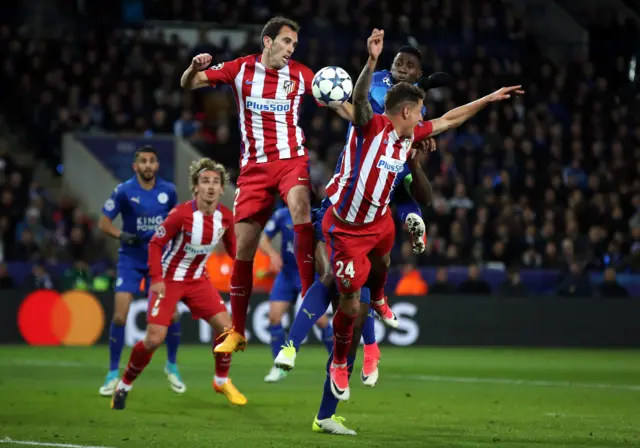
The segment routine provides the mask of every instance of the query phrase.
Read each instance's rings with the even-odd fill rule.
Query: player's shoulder
[[[193,202],[194,201],[191,200],[178,204],[173,208],[169,212],[169,216],[175,215],[181,217],[181,218],[189,215],[193,214]]]
[[[391,74],[388,70],[380,70],[382,71],[377,71],[373,73],[372,80],[372,86],[383,85],[388,86],[386,87],[391,87],[392,83]]]

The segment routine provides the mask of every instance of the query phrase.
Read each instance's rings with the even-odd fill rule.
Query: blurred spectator
[[[503,283],[500,287],[499,291],[501,295],[505,296],[514,297],[524,297],[530,294],[525,285],[521,281],[521,279],[519,270],[515,268],[510,268],[507,273],[507,277]]]
[[[617,282],[616,277],[616,273],[615,269],[611,268],[607,268],[604,272],[604,278],[602,283],[597,287],[600,294],[604,297],[628,297],[629,294],[625,288]]]
[[[8,271],[6,263],[0,262],[0,289],[10,289],[14,287],[14,283],[13,280]]]
[[[84,262],[80,260],[76,260],[71,267],[70,267],[64,272],[63,285],[64,290],[70,290],[74,289],[81,290],[89,290],[92,283],[93,277],[88,265]]]
[[[116,271],[113,267],[109,267],[104,273],[94,276],[92,282],[91,289],[96,292],[104,292],[113,291],[115,286],[116,278]]]
[[[43,263],[37,262],[33,264],[31,276],[27,284],[34,289],[55,289],[55,284]]]
[[[464,294],[469,294],[490,295],[492,292],[491,286],[486,281],[482,279],[480,275],[480,271],[477,265],[470,265],[468,269],[468,278],[462,282],[458,285],[457,292]]]
[[[436,280],[434,284],[429,285],[429,294],[450,294],[455,292],[455,288],[452,284],[448,282],[448,270],[445,268],[439,268],[436,273]]]
[[[588,275],[581,264],[577,262],[571,262],[569,272],[557,288],[558,295],[566,297],[593,297],[594,291]]]

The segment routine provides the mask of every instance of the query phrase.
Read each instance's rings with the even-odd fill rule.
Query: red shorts
[[[241,168],[237,183],[234,202],[234,216],[235,222],[246,220],[255,220],[263,227],[272,215],[277,193],[287,204],[287,195],[293,187],[301,185],[310,190],[309,159],[306,154],[305,156],[288,159],[282,159],[260,164],[251,162]]]
[[[333,207],[330,207],[324,215],[322,226],[328,253],[338,289],[342,293],[349,293],[359,290],[367,281],[371,267],[368,255],[382,256],[391,252],[394,243],[395,233],[395,226],[389,210],[382,218],[369,224],[357,225],[350,225],[342,222],[333,214]]]
[[[148,304],[147,319],[147,323],[152,324],[156,324],[168,327],[171,323],[172,317],[178,303],[181,299],[186,304],[192,315],[193,319],[203,319],[207,320],[219,313],[227,311],[223,301],[219,293],[213,287],[209,280],[204,277],[198,280],[186,281],[164,281],[166,289],[164,298],[158,301],[156,294],[150,293]]]

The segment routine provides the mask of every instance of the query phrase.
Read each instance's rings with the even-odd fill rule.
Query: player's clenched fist
[[[368,38],[367,43],[368,52],[371,59],[376,60],[382,52],[384,35],[384,30],[374,29],[370,37]]]
[[[191,64],[194,69],[198,71],[202,71],[209,67],[212,62],[212,56],[209,54],[203,53],[195,56],[192,60]]]
[[[166,290],[166,286],[165,286],[164,282],[157,282],[159,283],[152,284],[150,287],[150,291],[153,293],[160,299],[164,298]]]

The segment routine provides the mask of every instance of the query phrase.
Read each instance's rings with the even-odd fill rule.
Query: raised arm
[[[440,117],[430,121],[433,127],[431,136],[437,135],[449,129],[458,127],[479,112],[490,103],[501,101],[511,98],[511,94],[524,94],[524,90],[521,89],[521,85],[516,86],[504,87],[484,97],[451,110]]]
[[[190,66],[186,69],[181,78],[180,84],[183,89],[191,90],[218,84],[231,84],[238,72],[238,60],[229,61],[216,64],[210,67],[212,60],[212,56],[208,54],[198,54],[192,60]]]
[[[357,126],[362,126],[369,122],[373,117],[373,110],[368,97],[369,89],[378,58],[381,53],[383,46],[384,30],[374,29],[367,41],[369,56],[366,64],[356,82],[353,93],[353,116],[352,122]]]

